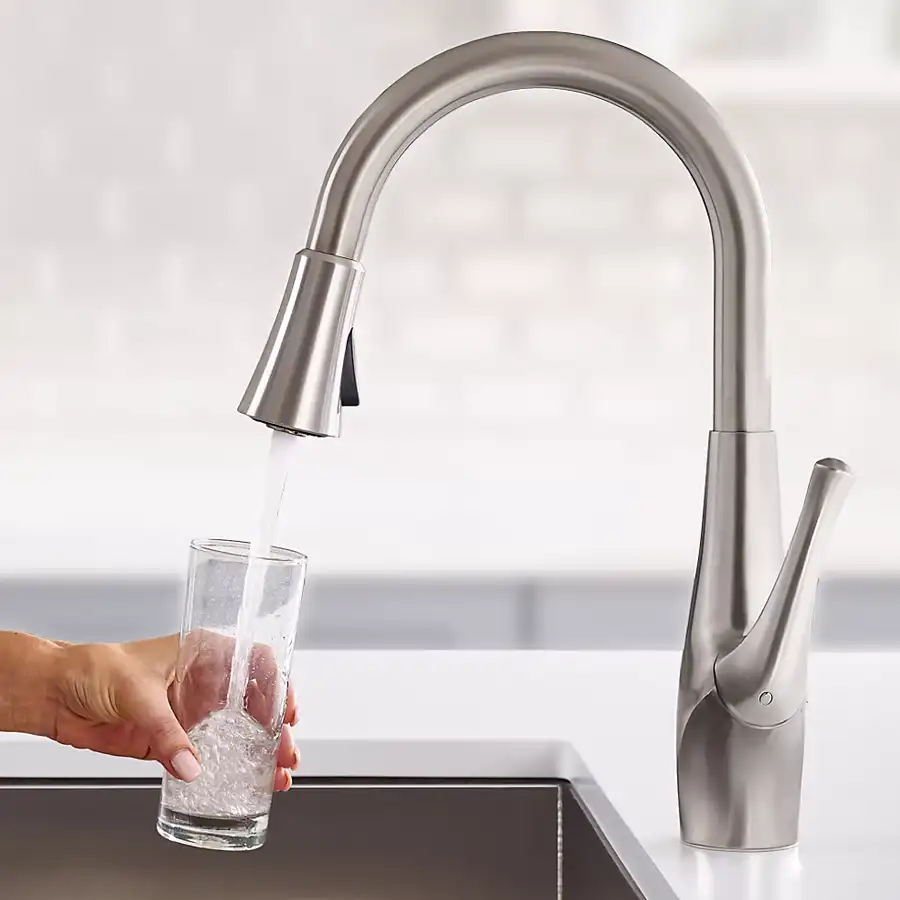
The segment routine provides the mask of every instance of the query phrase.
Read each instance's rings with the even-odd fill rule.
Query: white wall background
[[[900,312],[895,296],[900,205],[900,2],[817,0],[749,4],[706,0],[337,0],[310,2],[0,0],[0,572],[10,574],[73,570],[182,571],[187,539],[200,534],[248,536],[255,513],[268,432],[234,412],[283,290],[293,254],[303,246],[318,188],[331,154],[356,115],[394,78],[436,51],[493,31],[538,27],[585,31],[632,44],[678,69],[712,99],[756,170],[770,212],[774,263],[771,312],[775,423],[780,436],[786,523],[791,525],[815,457],[841,454],[861,475],[835,539],[832,569],[897,569],[900,471],[896,462]],[[383,195],[364,260],[368,270],[356,332],[363,406],[346,412],[342,440],[302,442],[290,484],[281,538],[309,552],[314,572],[689,570],[696,554],[706,434],[711,418],[711,252],[701,201],[671,151],[627,114],[583,97],[536,92],[481,101],[441,122],[401,161]]]

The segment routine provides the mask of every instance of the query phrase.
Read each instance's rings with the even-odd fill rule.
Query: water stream
[[[262,506],[257,528],[250,543],[249,557],[235,637],[235,646],[228,689],[226,707],[236,711],[243,709],[253,646],[253,628],[264,594],[265,579],[274,538],[292,452],[297,439],[294,435],[276,430],[271,430],[271,441],[264,479]]]

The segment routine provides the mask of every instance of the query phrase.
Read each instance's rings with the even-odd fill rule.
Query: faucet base
[[[797,844],[798,837],[805,723],[805,705],[788,721],[774,728],[756,728],[740,722],[731,715],[715,693],[711,692],[693,710],[683,730],[678,750],[677,774],[682,840],[689,845],[718,850],[757,851],[784,849]]]
[[[709,852],[716,852],[725,854],[732,853],[758,853],[763,854],[795,849],[799,842],[793,844],[782,846],[759,848],[736,848],[712,846],[697,843],[693,843],[682,839],[681,843],[686,847],[697,850]]]

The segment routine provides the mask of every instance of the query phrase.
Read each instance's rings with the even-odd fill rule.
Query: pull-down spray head
[[[359,406],[352,332],[352,322],[363,269],[359,263],[305,249],[296,255],[282,302],[263,352],[239,406],[239,411],[274,428],[314,436],[339,436],[340,417],[343,406]]]

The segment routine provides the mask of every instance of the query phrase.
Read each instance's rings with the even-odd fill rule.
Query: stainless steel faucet
[[[377,198],[395,163],[415,139],[440,118],[472,100],[513,89],[556,88],[588,94],[628,110],[657,132],[679,156],[702,196],[710,222],[714,252],[714,342],[713,429],[710,433],[701,542],[683,657],[677,713],[677,769],[682,838],[689,844],[722,849],[769,849],[797,842],[810,630],[822,548],[852,477],[845,463],[827,458],[815,464],[802,512],[786,556],[783,552],[775,435],[771,430],[766,324],[768,237],[764,210],[753,175],[712,108],[695,90],[666,68],[633,50],[589,36],[550,32],[523,32],[492,36],[453,48],[412,69],[381,94],[354,124],[335,155],[322,186],[306,249],[297,254],[270,337],[238,409],[273,428],[317,436],[338,436],[342,406],[357,402],[351,332],[363,269],[359,261]]]

